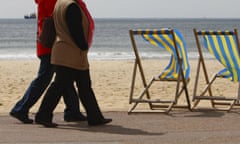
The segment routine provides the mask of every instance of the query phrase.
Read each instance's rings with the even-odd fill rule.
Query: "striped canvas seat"
[[[161,29],[146,29],[130,30],[130,36],[133,48],[135,55],[135,62],[134,66],[132,82],[130,94],[130,104],[135,103],[129,111],[129,112],[133,112],[133,111],[139,103],[148,103],[152,111],[159,108],[167,108],[163,111],[168,113],[174,107],[182,107],[191,109],[188,93],[187,86],[188,80],[189,82],[190,67],[189,65],[185,42],[181,34],[178,30],[174,29],[168,29],[165,28]],[[154,45],[158,48],[162,48],[167,50],[170,54],[170,62],[162,72],[160,72],[158,76],[153,76],[153,78],[147,83],[145,78],[144,71],[139,54],[136,43],[134,37],[137,35],[141,37],[149,43]],[[176,82],[176,86],[174,99],[166,100],[162,100],[159,95],[159,99],[152,99],[150,95],[149,90],[152,85],[155,81],[164,82]],[[137,98],[134,98],[134,90],[137,68],[139,68],[140,75],[143,83],[144,89]],[[177,104],[178,99],[183,92],[185,93],[187,104],[186,106],[181,106]],[[144,97],[146,94],[146,98]]]
[[[158,46],[165,49],[171,54],[170,61],[166,68],[164,70],[159,76],[159,78],[164,79],[178,79],[179,73],[180,68],[179,70],[180,65],[179,65],[177,53],[174,44],[173,37],[170,33],[166,33],[169,31],[165,29],[159,30],[161,31],[166,31],[161,33],[165,33],[163,34],[157,34],[157,30],[153,30],[153,34],[147,31],[143,32],[149,34],[142,34],[143,38],[150,43],[156,46]],[[186,79],[190,78],[189,77],[190,71],[190,66],[188,61],[188,57],[186,48],[186,44],[181,34],[178,30],[174,29],[174,32],[177,46],[179,51],[179,56],[181,60],[182,58],[182,68]]]
[[[211,100],[212,106],[214,109],[218,105],[230,105],[226,110],[230,111],[234,105],[238,105],[240,97],[240,83],[239,86],[239,91],[237,96],[218,96],[214,95],[211,89],[211,85],[213,85],[213,82],[218,78],[226,78],[238,84],[240,81],[240,50],[237,30],[231,31],[206,31],[204,30],[198,31],[194,28],[194,33],[199,53],[199,60],[196,77],[193,98],[195,108],[201,100]],[[199,38],[201,35],[203,39],[202,43],[209,53],[218,61],[222,64],[224,68],[213,75],[213,77],[209,80],[207,70],[204,60],[201,48],[201,44]],[[206,85],[200,94],[197,94],[198,87],[199,83],[199,75],[201,66],[203,69]],[[223,102],[215,102],[217,101],[225,101]]]
[[[236,36],[231,32],[226,31],[225,33],[230,33],[228,34],[230,35],[224,35],[223,36],[224,32],[220,31],[216,31],[216,32],[213,31],[209,33],[216,33],[216,35],[205,35],[204,38],[204,42],[205,48],[207,48],[210,53],[225,67],[223,70],[219,71],[218,76],[223,76],[221,77],[227,78],[235,82],[239,82],[240,80],[240,61],[238,47],[236,41]]]

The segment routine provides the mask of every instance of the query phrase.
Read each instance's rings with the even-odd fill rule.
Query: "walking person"
[[[24,123],[28,124],[33,123],[33,120],[29,118],[28,114],[30,109],[38,100],[47,88],[52,79],[54,74],[53,69],[53,67],[50,62],[51,53],[51,49],[46,47],[42,46],[40,42],[37,41],[37,55],[40,60],[40,64],[38,72],[37,77],[33,80],[23,96],[16,104],[12,109],[10,113],[10,115]],[[79,105],[79,99],[77,95],[76,91],[73,85],[69,85],[67,91],[64,96],[64,101],[66,105],[66,108],[64,112],[64,120],[69,122],[72,121],[82,121],[86,120],[86,117],[80,112]],[[45,17],[51,16],[56,2],[58,0],[35,0],[35,1],[38,5],[38,25],[37,36],[39,37],[40,34],[42,30],[42,24]]]
[[[106,119],[102,114],[94,94],[93,90],[91,86],[91,80],[90,75],[88,58],[87,54],[92,42],[93,33],[94,29],[94,22],[86,7],[85,3],[81,0],[57,0],[53,14],[54,21],[57,35],[57,38],[54,45],[52,49],[52,53],[51,62],[54,66],[56,74],[54,81],[48,89],[41,105],[36,115],[35,119],[36,123],[44,125],[46,127],[55,127],[58,125],[52,122],[53,116],[53,112],[59,101],[61,96],[65,94],[67,89],[75,82],[76,82],[79,97],[86,111],[88,123],[90,126],[103,125],[108,123],[112,121],[112,119]]]

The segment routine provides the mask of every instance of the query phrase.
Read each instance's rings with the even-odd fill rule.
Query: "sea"
[[[193,33],[193,28],[199,29],[214,30],[232,30],[235,28],[240,30],[240,19],[213,19],[207,18],[189,19],[191,18],[183,19],[179,18],[175,19],[162,18],[142,19],[118,18],[96,18],[95,21],[95,33],[92,46],[90,49],[89,56],[90,59],[103,60],[115,60],[134,59],[134,55],[132,46],[129,35],[129,30],[134,29],[150,29],[171,28],[178,29],[182,34],[186,42],[187,49],[189,58],[196,59],[198,56],[195,40]],[[36,43],[37,19],[0,19],[0,59],[36,59]],[[145,59],[150,59],[165,58],[169,57],[169,53],[163,49],[158,47],[153,46],[147,43],[140,37],[136,37],[136,40],[139,51],[141,57]],[[211,58],[211,56],[206,54],[206,58]]]

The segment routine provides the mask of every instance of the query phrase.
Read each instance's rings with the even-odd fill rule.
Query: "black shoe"
[[[54,122],[47,121],[36,119],[35,122],[36,124],[40,124],[44,126],[44,127],[53,128],[57,127],[59,125],[56,123],[52,123]]]
[[[69,117],[69,116],[64,117],[64,121],[69,122],[73,122],[86,121],[87,119],[84,115],[80,114],[78,115]]]
[[[10,115],[15,118],[22,122],[22,123],[27,124],[32,124],[33,122],[33,120],[28,118],[28,117],[29,116],[18,113],[10,112]]]
[[[91,126],[98,126],[107,124],[113,121],[111,120],[113,119],[102,119],[102,120],[94,122],[88,122],[88,125]]]

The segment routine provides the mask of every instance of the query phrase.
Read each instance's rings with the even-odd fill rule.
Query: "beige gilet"
[[[83,51],[79,48],[77,46],[73,41],[70,35],[70,33],[68,29],[65,16],[66,16],[66,11],[68,6],[73,3],[78,3],[74,0],[57,0],[53,14],[54,21],[56,30],[57,36],[55,43],[52,49],[51,62],[52,64],[57,65],[69,67],[75,69],[81,70],[85,70],[89,69],[89,64],[87,55],[88,51]],[[88,38],[88,29],[89,25],[88,20],[86,15],[82,12],[82,21],[84,32],[85,38]]]

